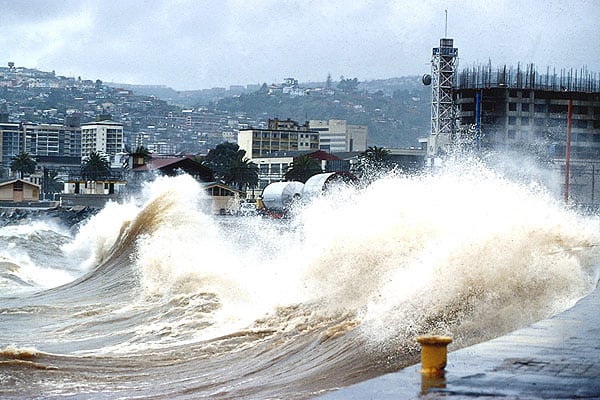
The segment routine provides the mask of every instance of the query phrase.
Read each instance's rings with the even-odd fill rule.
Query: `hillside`
[[[300,95],[290,95],[277,87],[265,85],[258,91],[225,98],[208,104],[210,110],[233,113],[241,112],[257,120],[270,118],[291,119],[301,122],[312,119],[345,119],[350,124],[367,125],[369,129],[368,145],[391,147],[418,147],[418,139],[428,135],[430,116],[430,88],[425,86],[415,77],[407,77],[359,83],[353,90],[327,89],[314,84]],[[310,86],[299,84],[300,88]]]
[[[280,84],[236,86],[188,91],[176,91],[165,86],[153,85],[106,84],[99,80],[95,81],[58,76],[53,73],[19,67],[15,68],[0,68],[0,117],[8,122],[64,123],[69,115],[77,115],[80,123],[92,121],[99,115],[111,114],[114,120],[123,123],[126,135],[133,142],[136,134],[142,131],[155,136],[153,140],[176,144],[176,151],[208,151],[212,145],[223,140],[224,134],[233,135],[236,129],[246,126],[264,126],[269,118],[292,119],[301,123],[311,119],[346,119],[349,124],[367,125],[369,129],[368,145],[390,147],[418,147],[418,139],[427,136],[429,130],[431,89],[423,85],[418,77],[406,77],[360,82],[356,79],[343,79],[339,81],[298,83],[293,77]]]

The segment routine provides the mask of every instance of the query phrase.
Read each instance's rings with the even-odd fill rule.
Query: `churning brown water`
[[[286,222],[253,217],[213,217],[202,212],[203,190],[188,176],[158,179],[145,190],[144,201],[109,205],[72,236],[50,222],[33,221],[28,225],[0,228],[0,398],[126,398],[305,399],[406,366],[417,361],[416,335],[424,333],[449,334],[455,338],[452,349],[494,337],[566,309],[592,289],[598,281],[597,257],[600,234],[597,218],[566,209],[534,185],[514,184],[482,167],[472,166],[420,177],[390,176],[362,188],[341,187],[298,207]]]

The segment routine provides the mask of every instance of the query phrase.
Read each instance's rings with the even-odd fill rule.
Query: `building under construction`
[[[576,203],[597,206],[600,202],[600,184],[595,184],[600,176],[600,85],[597,75],[584,70],[547,70],[540,74],[532,64],[524,67],[492,69],[492,66],[477,66],[457,73],[453,96],[456,120],[451,139],[451,143],[484,151],[493,150],[504,150],[525,152],[546,163],[559,175],[564,196]]]

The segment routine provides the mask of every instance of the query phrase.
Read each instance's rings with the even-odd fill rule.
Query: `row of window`
[[[533,125],[538,127],[545,126],[551,127],[566,128],[567,122],[564,118],[534,118],[524,117],[518,118],[514,116],[508,116],[508,125],[516,125],[518,120],[521,126],[529,126],[532,119]],[[574,119],[572,122],[572,128],[585,129],[589,128],[588,120]]]
[[[517,139],[517,133],[520,133],[518,139],[525,141],[531,136],[538,139],[542,139],[549,135],[549,131],[540,130],[532,131],[522,130],[509,129],[507,132],[507,139]],[[577,132],[572,134],[571,142],[583,142],[600,143],[600,134],[591,134],[583,132]]]
[[[262,175],[273,174],[285,174],[285,171],[286,173],[289,166],[289,164],[287,163],[276,163],[272,164],[260,164],[259,168],[260,172]]]

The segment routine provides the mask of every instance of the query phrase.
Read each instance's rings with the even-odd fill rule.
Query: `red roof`
[[[314,152],[306,154],[308,157],[319,160],[329,160],[327,161],[336,160],[341,160],[340,158],[330,153],[320,150]]]
[[[157,170],[165,167],[182,161],[186,159],[192,159],[188,156],[186,157],[180,157],[152,158],[143,165],[137,167],[132,170],[134,171],[148,171]]]

